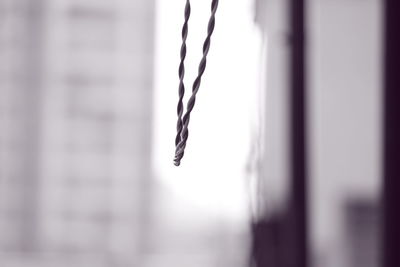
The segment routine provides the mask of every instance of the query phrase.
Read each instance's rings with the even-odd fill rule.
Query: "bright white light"
[[[217,14],[215,31],[212,40],[207,67],[201,86],[191,120],[189,129],[190,133],[185,155],[180,167],[175,167],[173,163],[176,117],[176,106],[178,98],[178,75],[179,53],[181,42],[180,32],[184,19],[184,1],[157,0],[156,48],[155,113],[154,160],[157,178],[183,201],[202,209],[205,213],[243,219],[247,214],[246,210],[248,201],[246,194],[245,165],[248,156],[250,143],[250,125],[254,117],[256,103],[256,95],[259,85],[259,76],[261,49],[261,39],[253,18],[253,1],[249,0],[221,1]],[[192,12],[189,24],[188,53],[186,60],[186,96],[190,95],[192,83],[197,73],[198,64],[201,58],[202,46],[206,33],[211,1],[199,0],[192,0]]]

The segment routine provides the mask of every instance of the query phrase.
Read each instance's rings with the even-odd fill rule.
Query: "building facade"
[[[144,245],[148,213],[146,204],[150,195],[151,173],[150,169],[152,109],[154,1],[120,1],[12,0],[1,0],[0,5],[1,18],[0,37],[0,84],[1,113],[0,210],[0,266],[140,266],[140,253]]]

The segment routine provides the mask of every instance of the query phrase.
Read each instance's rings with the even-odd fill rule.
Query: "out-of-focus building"
[[[382,2],[375,0],[356,1],[340,1],[311,0],[305,1],[306,21],[306,43],[307,131],[309,159],[309,199],[310,258],[314,267],[361,266],[352,259],[369,252],[354,241],[362,234],[353,233],[353,250],[344,245],[344,233],[351,235],[350,226],[342,224],[344,213],[343,202],[350,197],[362,197],[368,199],[379,199],[381,173],[381,92],[382,84],[381,79],[382,43],[381,16]],[[289,100],[288,96],[289,68],[289,50],[291,39],[288,33],[289,11],[288,6],[290,1],[272,0],[256,0],[257,13],[256,20],[265,33],[267,53],[265,136],[265,155],[261,177],[265,184],[263,190],[267,200],[266,209],[270,211],[276,208],[276,202],[283,204],[287,193],[288,147],[289,140],[288,123]],[[370,244],[371,249],[377,248]],[[369,242],[376,242],[370,238]]]
[[[150,171],[153,65],[154,1],[126,0],[111,1],[99,0],[0,0],[0,7],[0,143],[0,266],[140,266],[140,255],[145,245],[151,175]]]
[[[344,224],[343,245],[346,249],[347,255],[348,266],[357,267],[376,267],[380,266],[380,261],[382,246],[380,241],[382,233],[381,223],[382,221],[381,215],[381,210],[378,204],[378,201],[370,199],[350,199],[345,205],[343,212],[344,212],[344,219],[342,223]]]

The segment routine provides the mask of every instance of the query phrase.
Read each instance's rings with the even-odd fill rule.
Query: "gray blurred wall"
[[[0,266],[140,266],[140,257],[146,235],[151,177],[150,165],[152,109],[154,2],[149,0],[121,0],[115,1],[95,0],[0,0],[0,157]]]
[[[377,0],[353,0],[349,1],[311,0],[307,1],[307,61],[309,153],[310,157],[309,172],[309,211],[311,255],[315,266],[334,267],[360,267],[355,255],[373,255],[371,266],[377,266],[376,251],[359,251],[355,248],[349,248],[351,244],[348,229],[356,227],[348,225],[349,221],[345,216],[348,204],[361,199],[377,203],[379,198],[381,161],[381,93],[382,89],[381,74],[382,48],[381,2]],[[266,142],[263,175],[265,186],[267,212],[283,205],[287,193],[288,149],[288,102],[287,93],[288,83],[289,41],[287,19],[287,1],[275,0],[257,0],[256,4],[257,12],[256,19],[266,36],[267,56],[267,69],[265,138]],[[369,248],[378,249],[375,243],[379,240],[377,219],[372,223],[365,223],[370,229],[365,232],[373,236],[367,241],[372,242]],[[351,255],[349,251],[357,251],[357,254]],[[361,200],[360,205],[365,203]]]

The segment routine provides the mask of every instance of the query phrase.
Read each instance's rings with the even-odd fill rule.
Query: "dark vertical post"
[[[306,85],[305,26],[305,0],[289,0],[289,23],[291,38],[290,75],[291,79],[290,90],[290,144],[291,149],[290,153],[291,167],[291,203],[290,208],[291,250],[292,257],[291,262],[291,267],[304,267],[308,266],[307,223],[307,171],[306,134]]]
[[[400,32],[399,28],[400,22],[400,2],[397,0],[385,0],[385,59],[384,88],[385,92],[384,99],[384,173],[383,200],[384,207],[383,262],[383,267],[396,267],[400,266],[400,186]]]

